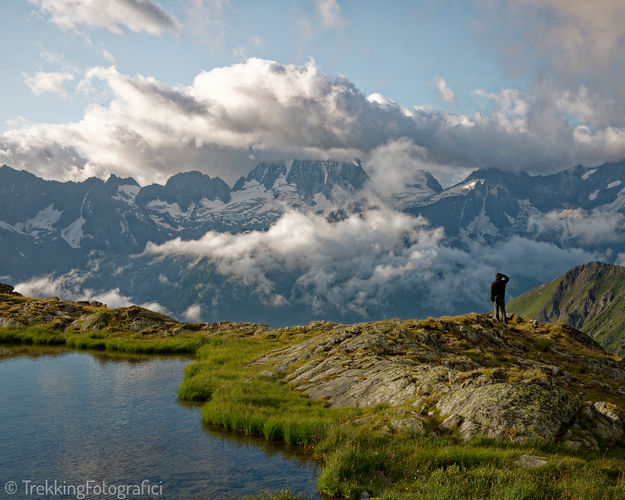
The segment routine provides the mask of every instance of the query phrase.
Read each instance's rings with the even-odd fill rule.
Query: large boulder
[[[471,386],[455,390],[442,397],[436,405],[442,416],[450,417],[456,416],[459,432],[463,439],[468,440],[478,434],[493,438],[517,441],[540,437],[553,440],[575,417],[580,407],[580,401],[558,385],[547,380],[525,383],[498,383],[481,386]]]

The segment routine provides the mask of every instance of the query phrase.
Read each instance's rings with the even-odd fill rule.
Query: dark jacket
[[[490,289],[490,298],[491,302],[497,301],[504,301],[506,284],[508,283],[509,279],[506,275],[498,273],[495,280],[492,283]]]

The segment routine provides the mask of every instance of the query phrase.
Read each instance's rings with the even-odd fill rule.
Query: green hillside
[[[510,301],[507,306],[507,311],[544,322],[560,322],[565,323],[590,335],[608,351],[618,354],[625,354],[625,267],[597,262],[592,262],[574,268],[551,281],[529,291]]]

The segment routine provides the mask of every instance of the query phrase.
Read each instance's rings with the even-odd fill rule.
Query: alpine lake
[[[177,389],[183,379],[183,368],[190,362],[189,358],[116,354],[104,352],[78,352],[60,348],[24,346],[12,347],[0,346],[0,495],[15,498],[117,498],[210,499],[233,498],[287,489],[315,498],[320,498],[315,484],[321,469],[311,458],[296,447],[208,427],[202,424],[200,407],[181,403],[177,398]]]

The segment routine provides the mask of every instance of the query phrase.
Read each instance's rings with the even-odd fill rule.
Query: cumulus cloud
[[[293,294],[311,298],[310,302],[326,300],[348,310],[362,310],[370,300],[377,300],[386,292],[393,279],[405,272],[415,271],[418,266],[426,267],[432,256],[432,251],[442,236],[442,230],[424,230],[425,221],[385,210],[372,210],[360,215],[352,215],[336,223],[330,223],[320,215],[289,212],[266,232],[257,231],[241,234],[209,232],[199,240],[185,241],[178,238],[160,245],[149,243],[145,253],[167,256],[182,255],[207,258],[215,263],[217,271],[255,289],[256,293],[268,304],[281,305],[286,299],[277,291],[270,276],[274,273],[294,273],[297,277]],[[337,280],[337,276],[351,276],[345,280]]]
[[[124,27],[136,32],[142,31],[155,35],[160,35],[165,31],[179,32],[180,27],[176,18],[166,13],[159,4],[151,0],[108,0],[104,2],[93,0],[28,0],[33,4],[37,5],[42,13],[49,16],[52,22],[65,30],[71,29],[76,30],[81,27],[96,28],[104,28],[116,33],[121,33]]]
[[[372,191],[386,201],[394,195],[410,191],[414,192],[415,185],[424,183],[424,173],[429,172],[443,185],[448,186],[459,182],[469,174],[471,170],[457,167],[453,168],[446,165],[437,164],[429,158],[427,149],[416,144],[414,139],[405,137],[397,139],[392,139],[373,149],[364,165],[370,179],[369,186]]]
[[[0,161],[54,179],[79,179],[94,175],[105,177],[111,172],[124,176],[132,175],[141,183],[161,181],[176,171],[196,169],[211,175],[219,175],[230,182],[249,171],[255,161],[300,158],[349,160],[357,156],[365,161],[380,146],[405,138],[426,152],[429,163],[453,178],[468,168],[493,167],[541,173],[560,170],[577,163],[592,164],[625,156],[625,128],[588,126],[583,123],[572,124],[563,102],[571,97],[549,88],[537,94],[513,89],[504,89],[497,94],[477,90],[474,95],[484,102],[486,111],[472,114],[457,114],[426,107],[404,107],[379,94],[364,95],[349,80],[324,75],[314,61],[301,65],[282,65],[270,60],[251,58],[242,63],[200,72],[189,86],[170,86],[149,77],[124,75],[114,67],[95,67],[88,70],[79,85],[81,89],[99,88],[98,100],[110,95],[108,103],[88,105],[81,121],[63,124],[27,123],[7,131],[0,138]]]
[[[140,305],[140,306],[155,312],[168,315],[172,314],[167,310],[167,308],[157,302],[148,302]]]
[[[351,215],[338,222],[330,222],[320,215],[297,212],[286,213],[268,231],[237,234],[209,232],[199,239],[186,241],[179,238],[160,244],[147,244],[146,253],[162,257],[187,256],[194,262],[201,258],[214,265],[217,272],[251,289],[267,305],[303,304],[315,311],[322,312],[334,307],[342,313],[356,313],[366,317],[374,309],[393,308],[392,299],[399,296],[417,296],[421,299],[414,309],[439,314],[462,310],[482,310],[488,307],[485,291],[495,272],[503,271],[515,276],[517,286],[535,285],[575,265],[592,260],[592,256],[581,250],[565,250],[551,244],[530,241],[517,236],[502,244],[485,247],[476,243],[464,250],[446,246],[443,229],[429,227],[427,221],[385,208],[378,208]]]
[[[36,96],[38,96],[45,92],[50,92],[57,93],[63,96],[68,96],[64,86],[66,82],[74,80],[74,75],[69,72],[38,72],[31,76],[25,73],[23,74],[26,84]]]
[[[440,76],[436,81],[436,86],[439,93],[439,97],[442,102],[448,104],[455,106],[457,101],[457,95],[452,89],[448,87],[447,82]]]

